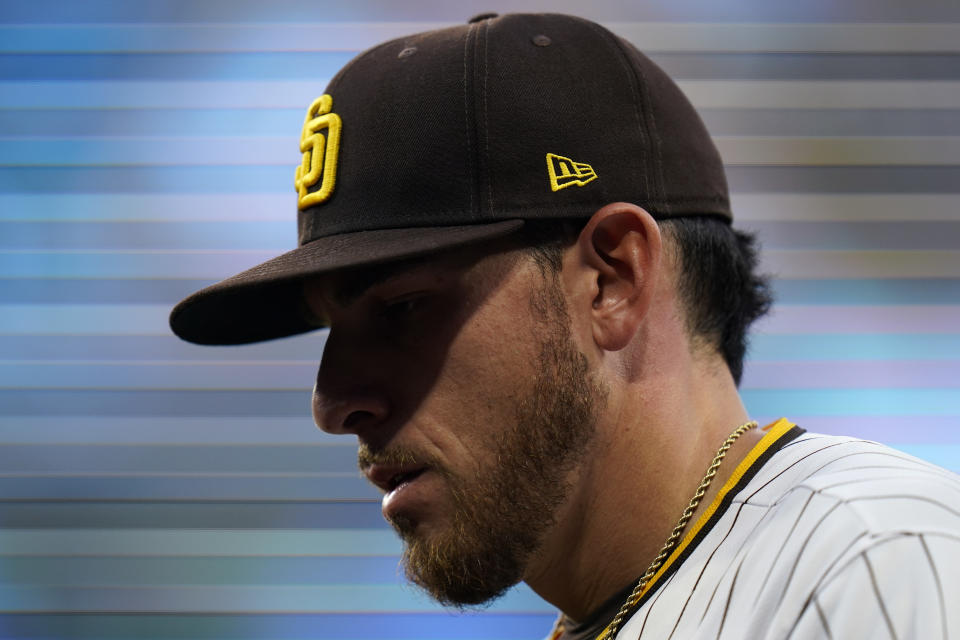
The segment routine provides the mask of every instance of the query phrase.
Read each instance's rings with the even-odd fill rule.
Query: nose
[[[382,372],[375,359],[365,358],[361,348],[351,348],[331,333],[327,339],[313,391],[312,410],[315,424],[324,431],[335,434],[359,434],[364,431],[376,428],[385,422],[390,414],[390,404],[384,392],[384,387],[380,379]]]
[[[318,375],[318,381],[314,388],[312,407],[314,422],[321,430],[334,434],[359,434],[363,431],[375,428],[384,422],[389,414],[389,410],[386,400],[378,394],[365,391],[333,391],[321,384]]]

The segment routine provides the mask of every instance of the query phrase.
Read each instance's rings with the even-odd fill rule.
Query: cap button
[[[468,20],[468,23],[476,23],[481,21],[498,17],[497,13],[488,12],[476,15]]]

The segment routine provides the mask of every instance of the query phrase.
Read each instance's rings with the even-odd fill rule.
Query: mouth
[[[427,466],[406,466],[402,467],[390,465],[381,465],[375,464],[363,470],[369,481],[378,487],[385,493],[392,493],[402,486],[411,482],[427,470]]]
[[[420,475],[427,469],[422,468],[409,472],[397,473],[391,480],[391,491],[395,490],[405,483],[409,483]]]

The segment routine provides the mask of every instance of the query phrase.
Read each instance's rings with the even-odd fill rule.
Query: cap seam
[[[476,180],[476,170],[474,166],[474,154],[471,141],[471,134],[473,129],[469,113],[469,94],[468,71],[469,43],[475,27],[472,22],[468,27],[464,40],[463,65],[464,118],[467,151],[468,163],[468,172],[471,184],[468,190],[469,194],[469,207],[467,211],[474,212],[474,192]]]
[[[480,98],[481,86],[480,52],[482,31],[487,21],[483,21],[470,25],[471,42],[469,52],[469,68],[467,76],[469,81],[468,98],[471,106],[469,125],[472,137],[472,144],[470,152],[473,163],[474,170],[471,176],[471,188],[475,194],[474,206],[470,211],[470,216],[476,221],[483,219],[485,207],[485,192],[484,185],[489,168],[487,160],[483,154],[483,140],[482,111],[484,107]]]
[[[652,109],[653,102],[649,92],[649,85],[641,65],[628,65],[638,77],[637,89],[643,94],[644,104],[651,106],[644,115],[648,132],[655,147],[656,161],[652,168],[655,173],[654,182],[657,183],[659,195],[662,201],[667,201],[665,178],[663,174],[662,143]],[[622,57],[627,58],[629,54],[619,38],[614,38]]]
[[[367,49],[346,63],[334,76],[330,81],[324,91],[336,98],[336,89],[342,83],[345,76],[357,65],[358,61],[368,55],[386,48],[399,42],[404,42],[411,36],[407,36],[403,38],[397,38],[378,44]],[[318,215],[312,214],[305,222],[309,235],[312,236],[317,232],[317,226],[320,221]],[[310,209],[298,210],[298,240],[303,235],[300,229],[300,216],[306,214]],[[341,139],[345,134],[349,137],[349,126],[347,131],[341,130]]]
[[[641,113],[641,102],[646,103],[646,96],[641,96],[638,87],[639,81],[625,57],[615,37],[609,32],[588,20],[583,22],[602,39],[608,42],[612,47],[615,53],[615,57],[623,70],[631,85],[631,90],[634,95],[633,111],[635,116],[638,134],[641,138],[641,149],[648,148],[652,145],[644,143],[650,141],[650,136]],[[643,169],[641,178],[644,184],[644,192],[648,194],[656,193],[651,185],[650,171]],[[649,167],[648,158],[640,158],[645,169]]]
[[[484,40],[483,53],[484,57],[483,64],[483,89],[484,129],[484,141],[485,147],[484,152],[487,168],[485,178],[487,183],[488,199],[488,210],[490,216],[494,211],[492,182],[493,178],[493,172],[491,169],[491,163],[489,141],[490,138],[489,129],[488,83],[489,71],[488,57],[489,43],[488,37],[490,20],[483,20],[483,36]]]

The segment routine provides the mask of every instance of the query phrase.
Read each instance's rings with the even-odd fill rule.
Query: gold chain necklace
[[[738,438],[747,431],[758,426],[757,421],[749,421],[739,426],[731,433],[720,447],[693,497],[675,527],[658,554],[641,578],[612,621],[595,640],[609,640],[615,638],[627,614],[631,608],[639,599],[650,580],[660,568],[669,554],[677,544],[686,525],[699,505],[717,472],[727,452]]]

